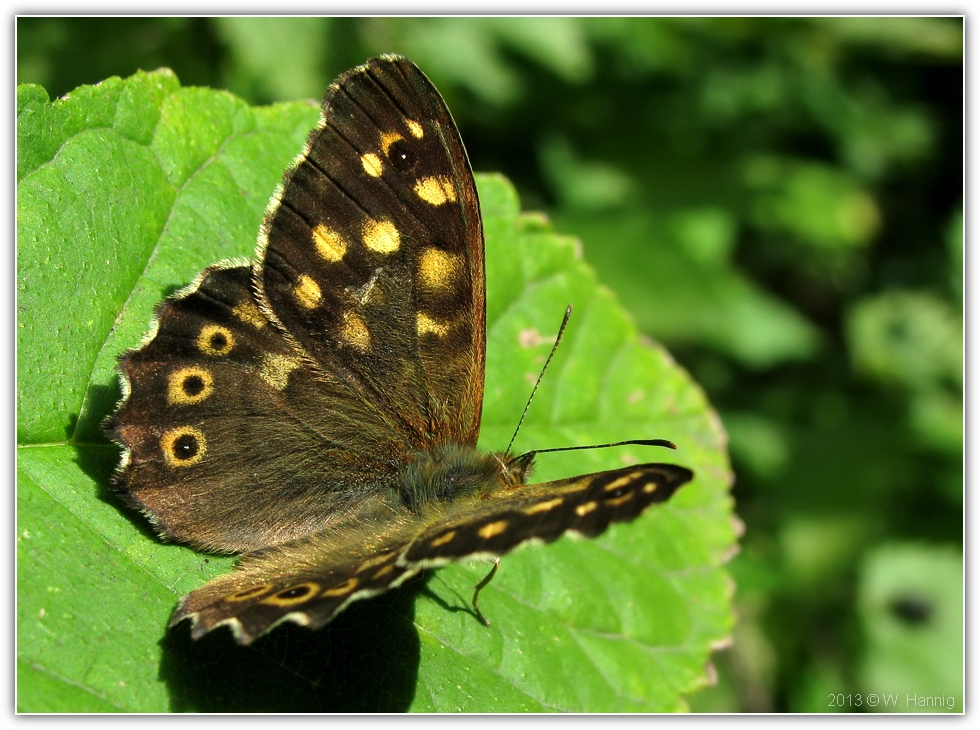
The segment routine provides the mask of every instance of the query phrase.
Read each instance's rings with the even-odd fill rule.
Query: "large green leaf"
[[[579,257],[576,241],[555,234],[541,216],[521,214],[515,191],[502,177],[478,177],[487,233],[488,325],[487,383],[481,446],[504,449],[568,302],[576,307],[566,338],[515,444],[516,450],[637,438],[669,438],[679,445],[676,454],[634,447],[542,456],[537,476],[544,480],[667,457],[695,469],[696,479],[667,503],[593,541],[563,540],[508,556],[480,600],[491,627],[480,625],[469,608],[473,585],[486,573],[486,565],[449,566],[388,595],[355,605],[322,632],[286,625],[250,647],[239,647],[222,631],[192,643],[185,626],[167,633],[166,621],[178,597],[231,567],[231,559],[206,556],[156,539],[141,516],[119,503],[106,486],[120,454],[98,428],[120,395],[113,368],[118,353],[139,343],[155,303],[214,260],[250,254],[266,200],[317,118],[315,106],[297,103],[257,109],[226,93],[180,86],[171,72],[160,71],[86,87],[52,103],[37,85],[18,89],[18,706],[21,711],[164,711],[169,710],[664,711],[685,709],[683,697],[707,683],[710,650],[729,636],[731,583],[722,566],[735,541],[724,434],[704,395],[662,348],[640,341],[632,321]]]

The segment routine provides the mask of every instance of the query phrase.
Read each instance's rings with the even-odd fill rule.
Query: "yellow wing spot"
[[[340,334],[341,338],[350,345],[361,351],[366,351],[370,348],[371,342],[371,336],[366,324],[362,317],[355,313],[349,311],[344,313]]]
[[[605,499],[606,504],[613,507],[618,506],[632,499],[635,493],[632,492],[628,492],[620,497],[614,498],[609,498]]]
[[[184,467],[194,465],[202,460],[207,450],[206,440],[203,433],[199,429],[189,426],[183,426],[168,430],[161,436],[161,448],[166,465],[172,467]]]
[[[370,558],[361,563],[356,573],[359,574],[367,570],[385,562],[391,559],[392,555],[389,553],[383,553],[383,554]]]
[[[410,119],[406,119],[406,124],[408,128],[411,135],[417,139],[421,139],[424,134],[422,126],[417,122]]]
[[[525,509],[524,514],[529,515],[549,511],[560,505],[564,502],[564,498],[555,498],[544,502],[539,503]]]
[[[213,379],[210,373],[202,367],[188,366],[177,370],[169,374],[168,379],[167,400],[170,405],[189,405],[201,402],[210,396],[213,392]]]
[[[242,322],[251,326],[257,329],[261,329],[266,325],[267,321],[258,308],[252,303],[248,301],[243,301],[236,305],[232,310],[233,315]]]
[[[629,484],[637,478],[637,474],[628,474],[612,481],[604,487],[604,492],[611,492],[616,490]]]
[[[290,606],[305,602],[314,597],[321,587],[315,582],[309,581],[288,587],[267,598],[263,599],[261,603],[284,607]]]
[[[224,601],[236,602],[246,600],[260,596],[269,591],[273,587],[271,583],[266,583],[241,590],[237,592],[224,597]]]
[[[643,492],[649,494],[655,492],[658,488],[658,484],[655,482],[649,482],[643,486]]]
[[[429,543],[431,548],[439,547],[452,541],[455,537],[457,533],[454,529],[434,539]]]
[[[388,220],[375,221],[370,219],[363,228],[363,243],[369,249],[379,253],[388,254],[398,250],[400,246],[400,233],[394,224]]]
[[[389,574],[394,570],[394,565],[388,564],[383,567],[373,574],[371,578],[374,580],[381,578]]]
[[[429,290],[439,290],[447,288],[455,281],[459,269],[456,257],[434,247],[428,247],[422,253],[419,263],[419,280],[423,287]]]
[[[457,198],[455,188],[451,180],[445,177],[427,177],[421,179],[415,183],[414,188],[415,193],[424,201],[434,206],[439,206],[449,202],[455,202]]]
[[[507,520],[500,520],[486,525],[479,530],[477,534],[484,539],[489,539],[506,531],[509,524]]]
[[[197,339],[198,348],[205,354],[215,356],[224,356],[231,352],[235,343],[234,337],[232,333],[228,328],[218,325],[206,325],[202,327]]]
[[[321,223],[316,226],[313,230],[313,240],[318,254],[324,259],[329,262],[338,262],[342,260],[347,251],[347,243],[342,236],[325,225]]]
[[[582,517],[593,511],[598,507],[597,502],[593,501],[588,502],[578,506],[575,511],[578,516]]]
[[[285,389],[288,384],[288,379],[291,372],[300,366],[301,360],[297,358],[275,353],[266,353],[263,358],[259,376],[274,389],[281,391]]]
[[[296,300],[301,306],[307,309],[312,309],[318,306],[322,299],[322,294],[319,286],[309,275],[301,274],[294,288],[293,293]]]
[[[329,597],[345,595],[355,589],[360,581],[355,577],[351,577],[347,581],[332,588],[324,591],[321,595],[325,597]]]
[[[394,143],[403,139],[404,139],[402,135],[398,133],[383,133],[381,139],[381,146],[384,153],[387,157],[390,148]]]
[[[363,168],[368,175],[375,178],[380,177],[383,171],[383,165],[380,157],[373,153],[367,153],[361,156],[361,163]]]
[[[417,312],[417,331],[419,335],[428,334],[433,334],[439,337],[445,336],[449,330],[449,326],[439,322],[422,312]]]

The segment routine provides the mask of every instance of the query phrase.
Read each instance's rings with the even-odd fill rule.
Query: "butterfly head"
[[[525,483],[532,469],[533,454],[515,457],[507,453],[487,453],[479,451],[471,446],[450,442],[416,453],[413,459],[402,472],[399,486],[401,501],[412,511],[418,513],[430,502],[447,502],[473,495],[486,495],[499,490],[517,487]]]

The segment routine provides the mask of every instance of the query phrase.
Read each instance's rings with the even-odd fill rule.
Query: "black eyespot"
[[[194,397],[200,394],[205,389],[205,383],[203,379],[200,375],[190,375],[182,380],[182,388],[185,394],[190,397]]]
[[[211,348],[216,351],[222,351],[227,347],[228,341],[226,335],[222,332],[216,332],[211,335],[210,342]]]
[[[388,156],[394,167],[401,172],[407,172],[413,169],[417,163],[418,159],[416,155],[405,140],[398,140],[391,145],[388,150]]]
[[[302,585],[286,589],[276,594],[276,598],[283,599],[294,599],[304,597],[313,591],[309,585]]]
[[[172,448],[174,458],[181,460],[188,460],[193,458],[199,453],[199,444],[196,436],[189,434],[183,434],[174,441]]]

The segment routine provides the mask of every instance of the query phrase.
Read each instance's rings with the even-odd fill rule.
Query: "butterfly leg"
[[[484,617],[478,606],[478,598],[480,591],[490,583],[499,568],[500,558],[498,557],[494,559],[494,564],[490,571],[474,588],[474,593],[472,601],[473,608],[477,617],[483,625],[489,627],[490,621]]]

